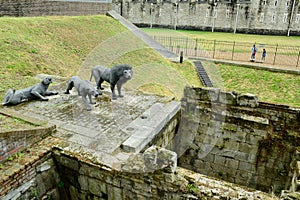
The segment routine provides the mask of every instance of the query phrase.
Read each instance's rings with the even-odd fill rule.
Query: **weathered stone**
[[[236,96],[233,92],[225,92],[221,91],[219,95],[219,102],[223,104],[234,105],[236,105],[237,101]]]
[[[78,171],[79,169],[78,161],[75,160],[65,156],[61,156],[60,159],[60,163],[64,166],[70,168],[75,171]]]
[[[82,190],[86,190],[86,192],[89,188],[88,183],[88,177],[83,175],[80,175],[78,178],[78,182]]]
[[[254,172],[255,166],[253,163],[243,161],[239,161],[239,164],[238,169],[240,170],[252,172],[253,170]]]
[[[237,99],[237,104],[241,106],[248,106],[253,108],[258,106],[258,100],[257,96],[256,96],[252,94],[246,93],[248,94],[238,94]]]

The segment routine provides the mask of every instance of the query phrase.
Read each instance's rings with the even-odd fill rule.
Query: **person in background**
[[[262,54],[262,62],[264,62],[266,58],[266,51],[264,47]]]
[[[255,56],[257,51],[257,47],[254,45],[256,44],[254,44],[251,50],[251,59],[249,60],[254,61],[255,61]]]

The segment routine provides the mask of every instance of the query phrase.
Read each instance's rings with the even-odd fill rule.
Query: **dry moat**
[[[126,91],[125,97],[111,101],[110,93],[107,89],[98,99],[91,112],[86,110],[77,94],[65,95],[60,87],[56,86],[61,94],[50,97],[49,102],[34,101],[11,107],[1,107],[1,124],[11,120],[24,127],[20,129],[16,126],[1,128],[0,156],[1,160],[0,179],[1,183],[0,190],[1,199],[204,199],[299,199],[299,149],[300,113],[299,109],[259,102],[254,95],[224,92],[214,88],[186,88],[181,102],[169,98],[131,93]]]

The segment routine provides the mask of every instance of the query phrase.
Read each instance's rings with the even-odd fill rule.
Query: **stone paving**
[[[104,163],[110,166],[116,163],[120,163],[119,159],[127,159],[131,151],[123,152],[120,148],[121,144],[127,140],[127,148],[132,149],[131,145],[137,145],[130,142],[131,135],[145,134],[145,130],[151,126],[152,130],[158,133],[162,125],[160,121],[156,121],[150,125],[145,125],[149,122],[154,120],[149,118],[149,116],[157,117],[157,112],[161,111],[161,115],[166,116],[165,119],[170,119],[170,114],[172,115],[180,110],[180,102],[174,101],[170,98],[151,95],[136,94],[133,92],[125,91],[125,96],[116,100],[111,100],[111,93],[107,84],[101,96],[93,100],[97,102],[92,107],[92,111],[87,111],[83,105],[81,97],[77,95],[77,91],[73,88],[70,95],[64,94],[63,87],[68,84],[63,82],[60,86],[56,86],[60,95],[50,96],[48,101],[33,101],[9,107],[10,108],[26,117],[33,117],[56,125],[57,131],[53,136],[61,138],[69,144],[68,147],[64,147],[65,150],[84,154],[88,153],[97,158],[99,162]],[[136,130],[132,132],[132,128],[137,126],[144,127]],[[132,151],[136,153],[141,149],[139,145],[139,149],[135,149]],[[144,142],[145,138],[138,138]],[[148,118],[145,120],[139,120],[142,118]],[[55,90],[50,87],[49,90]],[[130,124],[131,128],[127,128]]]

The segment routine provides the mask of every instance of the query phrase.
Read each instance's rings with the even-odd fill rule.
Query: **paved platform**
[[[61,138],[65,143],[62,148],[73,153],[79,153],[85,156],[93,156],[97,161],[112,167],[126,160],[131,153],[137,153],[147,145],[151,140],[180,109],[180,102],[171,100],[172,98],[149,95],[137,94],[129,91],[125,91],[125,96],[116,100],[111,100],[111,93],[108,86],[98,98],[93,98],[96,102],[91,111],[87,111],[83,105],[81,97],[77,95],[77,92],[74,87],[70,95],[63,93],[67,84],[66,82],[48,90],[60,91],[58,95],[50,96],[48,101],[33,101],[20,104],[16,106],[5,107],[26,117],[35,118],[56,125],[57,130],[53,137]],[[124,142],[125,151],[120,148]]]

